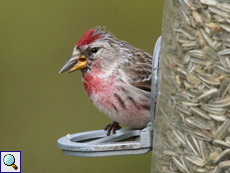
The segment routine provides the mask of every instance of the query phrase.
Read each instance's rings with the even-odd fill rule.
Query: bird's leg
[[[109,124],[104,127],[104,130],[107,130],[107,135],[108,137],[111,133],[111,130],[114,135],[116,132],[116,130],[118,130],[122,128],[118,125],[120,124],[115,121],[113,121],[113,122]]]

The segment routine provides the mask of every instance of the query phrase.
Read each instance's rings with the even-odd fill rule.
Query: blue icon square
[[[21,173],[21,151],[0,151],[1,158],[0,163],[1,161],[0,166],[0,173],[13,173],[17,172]]]

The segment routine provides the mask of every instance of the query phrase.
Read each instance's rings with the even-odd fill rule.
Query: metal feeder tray
[[[59,148],[61,148],[63,153],[67,155],[73,156],[88,157],[97,157],[114,156],[129,155],[144,154],[151,150],[152,146],[152,129],[151,124],[143,130],[121,129],[116,131],[116,133],[106,137],[106,131],[102,130],[98,130],[78,133],[64,136],[59,139],[57,143]]]

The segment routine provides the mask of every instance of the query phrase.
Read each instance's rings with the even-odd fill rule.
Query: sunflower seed
[[[192,163],[198,166],[204,166],[206,164],[204,160],[202,158],[198,157],[190,156],[186,156],[185,158]]]
[[[207,113],[201,109],[196,107],[192,107],[189,109],[193,112],[191,113],[195,113],[194,114],[206,119],[211,120],[211,119]]]
[[[198,85],[202,82],[201,81],[195,74],[196,73],[191,73],[187,75],[186,78],[188,82],[192,84]]]
[[[228,143],[230,146],[230,136],[227,136],[225,139],[226,143]]]
[[[212,74],[208,74],[202,73],[204,74],[199,74],[198,77],[203,81],[209,84],[214,85],[219,85],[220,83],[220,79],[215,77],[216,76],[210,75]]]
[[[230,96],[228,96],[223,99],[217,100],[212,103],[209,104],[209,106],[211,106],[215,108],[219,108],[226,107],[230,105]]]
[[[230,14],[226,12],[215,7],[209,6],[208,9],[212,12],[216,14],[225,18],[230,18]]]
[[[216,157],[216,159],[212,162],[215,164],[219,163],[220,162],[226,158],[229,158],[230,156],[230,149],[228,149],[224,150],[221,154],[220,152],[220,155]]]
[[[217,121],[225,121],[227,118],[227,116],[223,115],[217,115],[209,113],[209,116],[213,119]]]
[[[229,169],[230,167],[230,161],[224,161],[219,163],[219,167],[223,169]]]
[[[230,147],[230,145],[224,141],[218,140],[214,140],[213,143],[214,145],[218,145],[226,147]]]
[[[196,99],[200,100],[202,99],[205,100],[205,102],[207,102],[218,94],[218,89],[214,88],[212,89],[211,89],[205,92]]]
[[[178,156],[180,155],[175,152],[170,150],[165,150],[164,149],[163,154],[170,156]]]
[[[228,131],[227,131],[230,126],[230,119],[227,119],[217,130],[215,134],[216,139],[221,139],[225,137],[228,133]]]
[[[172,157],[172,159],[175,165],[177,165],[177,166],[183,173],[185,170],[185,169],[181,162],[177,159],[174,157]]]
[[[230,88],[230,78],[225,78],[221,83],[220,85],[218,97],[220,98],[224,98],[225,97],[227,93],[229,88]]]

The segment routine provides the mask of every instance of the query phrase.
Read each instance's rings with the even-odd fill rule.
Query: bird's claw
[[[122,128],[118,125],[120,124],[115,121],[113,121],[113,122],[109,124],[104,127],[104,130],[107,130],[107,135],[108,137],[111,133],[111,130],[114,135],[116,132],[116,130],[118,130]]]

